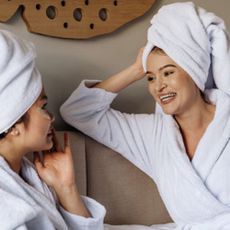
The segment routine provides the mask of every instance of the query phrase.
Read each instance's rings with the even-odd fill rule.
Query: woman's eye
[[[174,71],[167,71],[165,72],[164,73],[165,78],[166,77],[174,73]]]
[[[46,110],[47,108],[46,109],[47,103],[45,103],[42,107],[43,110]]]
[[[147,80],[150,82],[154,80],[156,78],[153,76],[147,76]]]

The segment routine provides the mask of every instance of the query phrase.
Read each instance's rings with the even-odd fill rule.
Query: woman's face
[[[29,151],[38,151],[47,150],[53,147],[53,134],[52,130],[53,128],[52,124],[54,120],[54,118],[51,113],[50,114],[46,108],[48,98],[45,94],[44,90],[42,90],[42,92],[39,97],[36,101],[30,108],[27,112],[25,120],[23,123],[24,128],[23,129],[22,135],[25,148]]]
[[[179,66],[169,57],[165,54],[154,51],[150,53],[147,62],[147,70],[148,88],[150,93],[161,107],[164,113],[172,115],[179,115],[189,110],[196,100],[200,100],[201,98],[200,93],[198,88],[195,84],[190,76]]]

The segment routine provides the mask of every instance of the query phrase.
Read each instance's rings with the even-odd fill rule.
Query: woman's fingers
[[[33,160],[35,165],[39,172],[40,170],[41,169],[43,168],[43,163],[42,165],[41,159],[39,153],[40,152],[34,152],[33,155]]]
[[[64,135],[64,152],[70,152],[70,142],[68,133],[65,132]]]
[[[62,149],[60,144],[59,144],[54,128],[52,132],[53,132],[53,149],[52,147],[54,153],[56,150],[58,152],[62,152]]]
[[[37,161],[36,162],[42,161],[40,159],[40,157],[39,152],[35,152],[37,151],[33,152],[33,162]]]
[[[140,48],[140,53],[143,53],[145,46],[144,46]]]

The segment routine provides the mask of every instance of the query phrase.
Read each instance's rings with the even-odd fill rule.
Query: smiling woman
[[[230,229],[230,185],[228,179],[230,172],[229,168],[230,160],[230,79],[230,65],[229,38],[223,20],[214,14],[196,6],[191,2],[184,2],[163,6],[151,21],[151,25],[148,31],[148,43],[139,53],[135,62],[125,70],[103,81],[83,81],[62,106],[60,111],[63,117],[67,122],[88,135],[118,152],[150,176],[155,182],[168,211],[175,223],[162,226],[153,226],[149,229],[205,230]],[[118,92],[135,82],[142,79],[147,75],[149,92],[163,111],[153,114],[132,114],[122,113],[111,108],[110,105]],[[139,225],[138,229],[148,229]]]
[[[201,96],[200,91],[190,76],[176,63],[167,55],[160,54],[154,50],[149,54],[147,65],[148,72],[147,70],[146,74],[149,82],[148,87],[150,93],[158,104],[166,114],[173,115],[176,117],[181,115],[185,113],[189,113],[193,110],[197,111],[197,105],[200,109],[204,106],[205,108],[205,102]]]

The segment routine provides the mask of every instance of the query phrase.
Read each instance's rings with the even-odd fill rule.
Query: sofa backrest
[[[71,146],[74,158],[76,177],[77,183],[81,194],[86,195],[93,198],[105,206],[107,211],[105,222],[111,224],[138,224],[149,225],[161,223],[166,223],[171,221],[167,211],[160,197],[155,184],[151,178],[117,153],[112,150],[81,133],[77,131],[75,132],[69,132],[70,136]],[[63,132],[58,132],[59,140],[63,136]]]

